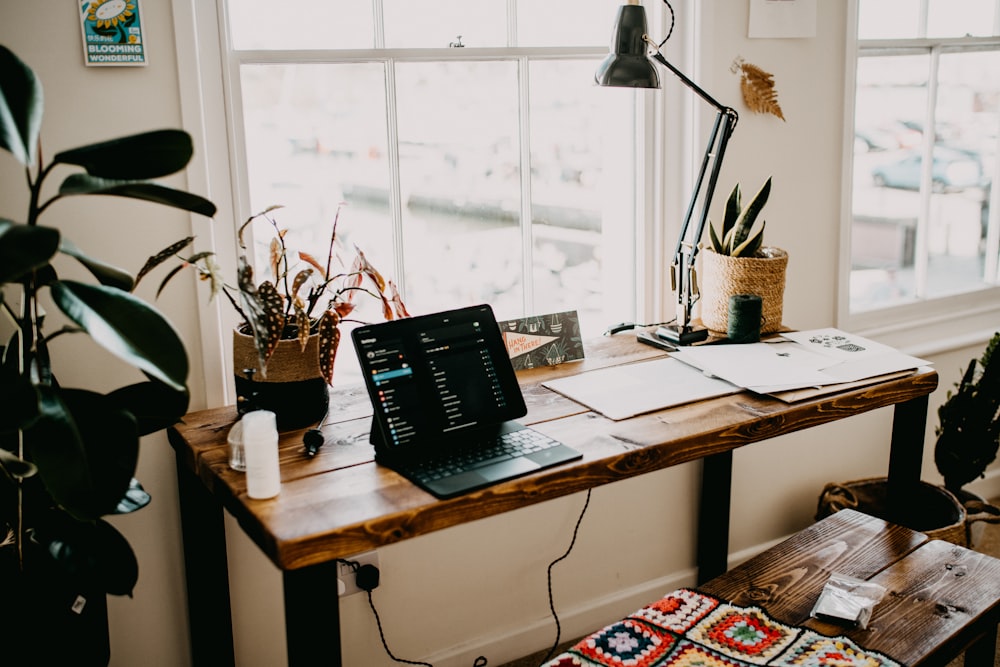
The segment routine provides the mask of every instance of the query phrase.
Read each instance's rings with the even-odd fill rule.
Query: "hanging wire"
[[[670,37],[674,29],[675,23],[675,14],[673,9],[668,0],[664,0],[664,4],[666,5],[670,12],[670,25],[666,36],[662,42],[657,46],[657,50],[661,49],[666,42]]]

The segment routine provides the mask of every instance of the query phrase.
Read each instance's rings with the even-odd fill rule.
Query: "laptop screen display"
[[[374,408],[373,440],[391,452],[412,451],[419,443],[440,441],[478,429],[487,429],[526,415],[526,409],[516,377],[492,310],[487,304],[461,309],[358,327],[351,332]]]

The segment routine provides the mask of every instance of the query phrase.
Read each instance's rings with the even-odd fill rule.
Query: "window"
[[[997,150],[1000,121],[1000,2],[984,0],[956,3],[939,0],[858,0],[854,112],[853,172],[850,227],[851,251],[849,310],[854,322],[901,306],[900,312],[917,305],[923,314],[935,309],[943,313],[997,287],[1000,232],[996,194],[991,186],[998,176]]]
[[[223,4],[228,18],[228,73],[235,159],[248,214],[278,203],[285,208],[275,213],[290,246],[322,254],[338,205],[346,201],[338,228],[339,238],[362,249],[373,264],[398,282],[410,309],[421,313],[487,301],[500,319],[567,310],[578,310],[584,335],[594,335],[613,322],[635,318],[636,225],[635,126],[637,98],[593,86],[595,65],[604,54],[617,7],[602,0],[552,0],[524,2],[489,0],[352,0],[300,2],[294,12],[264,0],[229,0]],[[264,238],[257,248],[257,265],[266,267]]]

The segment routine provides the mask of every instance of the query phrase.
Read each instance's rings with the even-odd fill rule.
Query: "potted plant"
[[[916,496],[903,505],[905,516],[892,516],[887,501],[887,480],[883,477],[826,485],[820,497],[817,519],[846,507],[854,508],[964,546],[973,546],[976,540],[972,533],[977,523],[1000,523],[1000,509],[964,488],[966,484],[984,475],[985,469],[995,460],[1000,444],[1000,355],[995,353],[1000,342],[1000,332],[995,332],[980,358],[973,358],[953,391],[949,390],[945,401],[938,409],[939,422],[935,428],[935,464],[944,481],[941,486],[923,482],[914,491]]]
[[[387,281],[357,247],[349,264],[343,260],[337,230],[344,204],[338,208],[331,226],[326,256],[320,259],[304,251],[293,251],[287,244],[287,229],[280,227],[274,212],[282,207],[275,205],[249,217],[237,231],[240,250],[236,285],[227,284],[210,252],[184,257],[179,254],[192,242],[191,237],[171,246],[150,258],[139,274],[140,278],[158,265],[175,256],[182,261],[160,282],[160,292],[173,276],[186,267],[194,268],[202,278],[211,281],[213,296],[222,293],[241,318],[233,334],[235,384],[240,415],[251,409],[267,409],[275,412],[279,430],[297,429],[321,420],[329,406],[328,387],[332,384],[334,364],[341,336],[340,326],[356,308],[356,295],[363,294],[380,301],[382,316],[388,320],[409,315],[392,280]],[[265,222],[270,226],[271,238],[268,252],[270,276],[257,283],[247,252],[245,233],[254,222]]]
[[[77,195],[117,195],[213,216],[216,207],[207,199],[149,181],[183,170],[192,156],[191,137],[179,130],[154,131],[59,152],[44,164],[39,139],[43,113],[43,89],[34,72],[8,49],[0,45],[0,146],[25,167],[29,206],[23,220],[0,218],[0,317],[5,329],[13,331],[0,350],[0,541],[0,581],[7,639],[1,654],[13,664],[106,664],[109,658],[105,596],[130,594],[138,578],[138,562],[128,542],[104,517],[142,509],[151,500],[134,477],[141,437],[173,425],[188,409],[188,354],[172,325],[155,308],[130,293],[134,281],[129,274],[81,251],[59,229],[42,224],[44,212]],[[49,353],[69,337],[82,334],[146,376],[146,380],[105,393],[62,383]],[[54,261],[59,256],[79,262],[94,279],[93,283],[62,278]],[[64,179],[56,192],[46,199],[45,183],[56,165],[81,168]]]
[[[721,230],[718,234],[713,224],[709,224],[710,244],[702,255],[701,319],[704,325],[714,332],[725,334],[729,329],[730,298],[737,295],[756,295],[761,298],[762,320],[759,333],[770,333],[780,330],[782,323],[783,300],[788,254],[784,250],[763,245],[763,234],[766,223],[760,216],[770,194],[771,182],[770,176],[749,202],[743,204],[740,183],[736,184],[726,202]]]
[[[970,514],[979,520],[1000,522],[1000,511],[963,487],[983,475],[987,466],[995,460],[1000,446],[1000,356],[997,352],[1000,336],[999,330],[992,337],[980,358],[971,360],[954,392],[949,390],[945,401],[938,409],[939,422],[935,430],[935,464],[943,479],[943,486],[959,500]]]

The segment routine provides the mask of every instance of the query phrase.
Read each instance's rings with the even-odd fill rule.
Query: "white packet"
[[[835,621],[846,621],[862,629],[866,628],[875,604],[882,600],[887,590],[881,585],[836,573],[832,573],[824,586],[811,612],[811,617]]]

